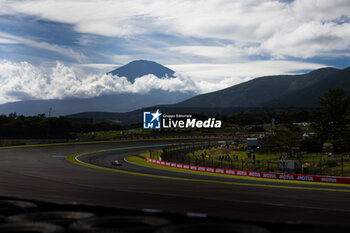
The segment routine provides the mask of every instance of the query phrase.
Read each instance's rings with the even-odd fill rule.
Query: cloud
[[[18,44],[19,42],[15,40],[7,38],[1,37],[0,38],[0,44]]]
[[[97,70],[101,70],[104,71],[102,70],[108,71],[112,69],[116,69],[115,68],[120,66],[121,65],[114,64],[110,64],[94,63],[84,63],[82,64],[74,64],[75,67],[90,68]]]
[[[176,78],[166,78],[160,79],[153,75],[146,75],[135,79],[135,83],[130,83],[125,77],[121,77],[104,74],[95,74],[79,77],[73,67],[69,67],[60,62],[48,72],[43,68],[37,67],[27,62],[14,63],[3,59],[0,63],[0,102],[2,103],[22,100],[37,99],[62,99],[70,97],[80,97],[85,98],[97,96],[104,94],[127,93],[141,93],[145,94],[149,92],[153,89],[159,89],[170,92],[177,91],[200,91],[195,83],[187,76],[179,74],[175,74]]]
[[[78,32],[107,36],[120,36],[122,37],[145,32],[141,27],[136,27],[135,18],[139,13],[139,9],[126,1],[103,1],[99,2],[93,1],[79,1],[81,0],[69,1],[65,0],[59,1],[42,1],[6,1],[7,8],[9,13],[15,12],[30,15],[36,16],[58,22],[73,24]]]
[[[158,51],[167,51],[169,58],[178,61],[185,55],[190,57],[192,62],[232,63],[241,60],[251,60],[250,56],[261,56],[276,59],[324,57],[332,56],[349,56],[350,46],[350,4],[348,0],[304,0],[286,1],[264,0],[259,1],[251,0],[230,1],[226,0],[164,0],[136,0],[132,1],[126,0],[111,1],[107,0],[96,1],[90,0],[64,0],[60,1],[46,0],[10,1],[1,0],[0,5],[0,14],[7,15],[28,15],[57,22],[71,24],[76,32],[83,33],[79,42],[81,46],[87,46],[94,41],[94,35],[122,38],[126,41],[129,49],[141,50],[140,54],[152,56],[156,56]],[[30,43],[32,46],[43,47],[73,56],[79,61],[83,60],[82,54],[52,45]],[[160,46],[152,46],[149,41],[167,41]],[[134,42],[142,35],[144,47]],[[130,55],[126,54],[116,58],[123,62]],[[167,35],[160,39],[156,35]],[[114,62],[112,54],[110,62]]]
[[[308,58],[312,57],[333,51],[339,51],[348,50],[350,47],[350,24],[339,24],[332,22],[325,23],[317,22],[310,22],[302,25],[292,31],[280,32],[276,34],[264,42],[262,44],[258,50],[264,53],[267,53],[277,58],[283,58],[289,56],[303,58]]]
[[[41,42],[19,36],[12,35],[7,33],[0,32],[0,38],[1,36],[4,40],[5,39],[11,43],[17,43],[24,44],[28,46],[46,50],[49,51],[57,53],[66,57],[70,57],[79,62],[83,62],[87,59],[85,55],[82,53],[74,51],[73,49],[69,47],[65,47],[54,44],[52,44],[45,42]],[[1,39],[0,42],[1,44]]]
[[[225,60],[230,59],[231,61],[237,59],[241,58],[243,55],[243,48],[235,47],[231,45],[225,45],[223,46],[181,46],[171,47],[170,50],[172,52],[179,52],[180,54],[187,55],[193,55],[197,56],[202,57],[219,60]]]
[[[300,62],[296,61],[272,60],[267,61],[253,61],[241,62],[229,64],[188,64],[166,65],[170,68],[179,72],[188,74],[191,78],[193,80],[197,83],[204,81],[210,82],[214,85],[221,82],[222,80],[227,79],[224,83],[227,83],[229,79],[230,84],[234,85],[252,78],[270,75],[289,74],[294,73],[300,70],[312,70],[320,68],[325,66],[325,65],[317,63]]]
[[[73,24],[78,32],[107,36],[125,37],[153,32],[178,33],[191,36],[233,39],[241,40],[258,41],[266,35],[266,31],[274,31],[276,26],[280,26],[290,17],[283,17],[286,10],[286,4],[275,1],[257,1],[249,0],[230,2],[232,1],[214,0],[197,1],[175,0],[164,1],[160,0],[148,1],[144,0],[126,1],[128,0],[113,1],[106,0],[102,1],[95,1],[65,0],[61,1],[33,0],[31,1],[5,1],[1,4],[6,6],[8,14],[21,13],[36,16],[54,21]]]
[[[0,94],[0,102],[8,102],[30,98],[35,98],[47,95],[42,87],[46,86],[46,80],[43,76],[40,70],[34,66],[26,62],[17,63],[13,63],[5,60],[0,62],[0,85],[1,89]]]

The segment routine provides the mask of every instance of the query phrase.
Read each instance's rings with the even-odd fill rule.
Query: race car
[[[113,165],[118,166],[122,166],[122,163],[117,160],[114,160],[112,163]]]

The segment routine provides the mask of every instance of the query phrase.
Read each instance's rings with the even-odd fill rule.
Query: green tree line
[[[283,130],[276,131],[271,135],[264,137],[263,141],[261,145],[261,150],[266,151],[283,152],[289,155],[293,154],[293,148],[301,148],[302,151],[315,152],[321,152],[325,150],[324,145],[331,145],[331,151],[338,153],[350,152],[350,96],[343,89],[330,89],[320,100],[321,108],[314,110],[307,115],[310,117],[307,122],[311,122],[311,129],[314,134],[307,138],[302,140],[303,131],[299,127],[292,124],[287,124]]]
[[[113,123],[104,122],[98,123],[74,122],[62,116],[58,117],[46,117],[45,114],[40,114],[36,116],[27,116],[19,115],[19,117],[16,113],[12,113],[7,116],[5,115],[0,115],[0,138],[18,138],[22,139],[27,138],[73,138],[75,137],[74,133],[81,133],[95,131],[99,131],[118,130],[122,128],[119,124]]]

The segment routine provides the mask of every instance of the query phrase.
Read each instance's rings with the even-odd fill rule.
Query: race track
[[[159,148],[157,145],[167,144],[169,141],[122,142],[34,147],[14,148],[0,148],[0,195],[59,202],[74,202],[133,208],[143,208],[160,209],[173,212],[197,212],[212,215],[240,219],[278,221],[300,221],[308,223],[325,224],[350,225],[350,185],[344,186],[275,182],[236,178],[223,178],[174,172],[142,167],[126,163],[121,167],[115,167],[110,163],[115,159],[122,161],[124,157]],[[130,174],[119,172],[114,172],[82,166],[68,162],[65,157],[72,154],[109,148],[119,148],[118,150],[105,152],[87,154],[79,157],[81,161],[122,171],[134,172],[139,174]],[[155,176],[146,176],[142,174],[149,174]]]

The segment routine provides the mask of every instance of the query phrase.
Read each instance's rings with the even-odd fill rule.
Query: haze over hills
[[[173,104],[192,97],[196,94],[192,92],[185,92],[175,91],[171,92],[159,89],[151,89],[147,94],[131,93],[123,93],[103,95],[90,98],[76,98],[39,100],[30,100],[1,104],[0,107],[0,114],[8,114],[14,112],[25,115],[35,115],[43,113],[49,115],[49,109],[52,107],[51,116],[55,116],[71,114],[90,111],[115,112],[126,112],[138,109],[139,108],[151,106],[159,104]],[[130,82],[134,82],[135,78],[150,74],[154,75],[161,79],[168,77],[173,77],[174,71],[155,62],[143,60],[138,60],[129,63],[108,73],[122,77],[126,77]]]

